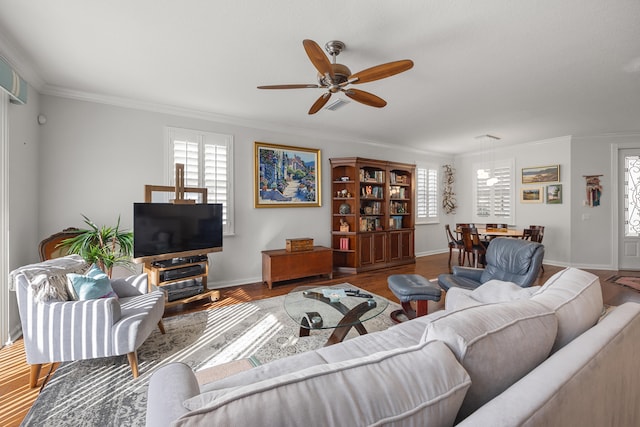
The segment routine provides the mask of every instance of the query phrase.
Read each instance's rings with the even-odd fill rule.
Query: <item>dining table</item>
[[[477,228],[478,234],[481,236],[485,236],[493,238],[496,237],[507,237],[522,238],[524,231],[523,229],[516,229],[512,228],[504,229],[497,229]]]
[[[499,237],[505,237],[522,238],[524,231],[523,229],[507,228],[508,229],[498,228],[495,229],[489,228],[490,229],[478,227],[476,229],[479,236],[482,237],[492,238]],[[461,233],[461,229],[457,228],[455,233]]]

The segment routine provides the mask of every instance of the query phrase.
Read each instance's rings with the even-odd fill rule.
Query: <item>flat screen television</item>
[[[144,261],[153,261],[201,254],[211,252],[221,251],[223,246],[222,225],[222,204],[184,204],[162,203],[134,203],[133,221],[134,249],[134,260],[139,262]]]

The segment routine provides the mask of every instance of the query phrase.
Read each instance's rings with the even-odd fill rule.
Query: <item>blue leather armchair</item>
[[[474,289],[488,281],[494,279],[512,282],[522,287],[527,287],[532,285],[538,277],[544,256],[544,246],[538,243],[520,239],[500,237],[492,240],[488,247],[486,254],[486,267],[482,269],[458,266],[453,266],[453,274],[441,274],[438,278],[438,282],[441,288],[446,291],[452,287],[459,287],[469,289]]]

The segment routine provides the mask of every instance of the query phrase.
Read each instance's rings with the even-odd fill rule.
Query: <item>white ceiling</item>
[[[636,0],[404,0],[330,0],[316,1],[294,0],[67,0],[63,2],[0,0],[0,50],[40,92],[94,98],[129,100],[143,104],[171,106],[205,113],[218,120],[297,131],[320,132],[343,139],[405,145],[432,152],[457,153],[478,148],[477,135],[492,134],[511,144],[562,136],[640,131],[640,1]],[[316,82],[316,73],[301,44],[306,37],[323,45],[334,38],[348,45],[338,59],[354,72],[393,60],[412,59],[416,66],[403,74],[356,86],[384,98],[389,104],[381,110],[353,102],[339,110],[307,115],[310,106],[322,93],[320,89],[282,90],[257,90],[258,85]]]

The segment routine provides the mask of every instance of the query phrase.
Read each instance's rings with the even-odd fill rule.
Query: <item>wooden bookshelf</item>
[[[414,243],[415,221],[414,217],[415,165],[355,157],[330,159],[331,165],[331,175],[332,207],[331,211],[333,262],[335,271],[353,273],[415,262]]]

